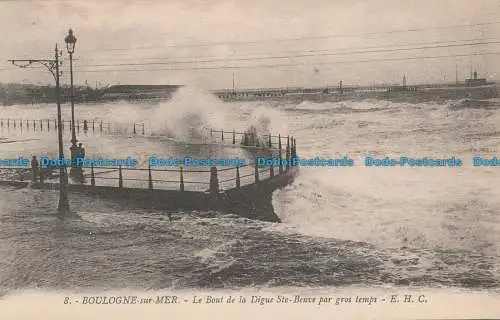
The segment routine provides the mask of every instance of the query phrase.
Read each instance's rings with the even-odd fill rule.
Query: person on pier
[[[78,157],[81,158],[85,158],[85,150],[82,144],[83,143],[79,143],[78,148],[79,148],[78,153]]]

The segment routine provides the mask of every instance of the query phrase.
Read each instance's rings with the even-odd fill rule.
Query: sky
[[[77,41],[74,57],[74,78],[76,84],[87,84],[93,87],[114,84],[184,84],[209,89],[231,88],[234,84],[236,88],[337,86],[340,80],[345,84],[401,83],[404,74],[408,84],[431,82],[452,82],[468,78],[472,67],[482,77],[500,81],[500,0],[220,0],[114,1],[110,0],[54,1],[0,1],[0,82],[18,82],[42,84],[54,83],[52,76],[41,67],[19,68],[6,61],[10,59],[53,59],[56,42],[62,50],[63,84],[69,83],[69,61],[64,40],[69,28],[73,28]]]

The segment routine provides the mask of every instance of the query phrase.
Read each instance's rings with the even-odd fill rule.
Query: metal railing
[[[234,167],[220,168],[215,167],[198,169],[187,169],[182,167],[170,169],[142,168],[116,167],[96,168],[92,166],[88,168],[73,168],[69,169],[70,184],[93,186],[102,186],[124,188],[131,188],[191,191],[218,193],[225,190],[236,189],[268,179],[287,172],[292,166],[260,166],[255,161],[248,164]],[[30,181],[42,184],[58,184],[58,171],[56,167],[49,168],[43,167],[34,171],[32,167],[18,168],[0,167],[0,180],[9,181]]]
[[[225,144],[245,146],[249,147],[282,149],[282,145],[290,144],[290,139],[293,139],[293,137],[269,134],[257,135],[247,132],[239,132],[234,130],[230,131],[226,131],[223,129],[219,130],[203,127],[202,130],[204,131],[205,143],[213,142],[219,144]]]
[[[220,168],[213,166],[209,168],[192,169],[196,167],[152,168],[110,167],[77,167],[69,169],[70,184],[74,184],[94,186],[106,186],[124,188],[171,189],[183,191],[207,191],[215,193],[225,190],[241,187],[259,182],[287,172],[291,167],[291,161],[296,155],[296,141],[294,137],[268,134],[259,138],[249,132],[242,132],[218,130],[203,128],[203,130],[209,130],[209,139],[215,143],[228,143],[234,145],[272,149],[272,156],[281,159],[286,159],[288,164],[284,166],[280,161],[279,165],[261,166],[255,161],[247,164]],[[0,167],[0,180],[9,181],[24,181],[28,180],[44,184],[50,183],[58,184],[57,167],[40,166],[40,170],[29,167],[18,168],[6,167]]]
[[[145,135],[145,123],[136,123],[126,124],[107,122],[100,120],[75,120],[75,129],[78,133],[81,131],[88,133],[101,133],[111,134],[115,133],[126,134],[136,134]],[[9,130],[43,131],[49,132],[53,130],[55,133],[57,130],[57,119],[24,119],[2,118],[0,120],[0,129],[11,131]],[[62,129],[65,130],[71,131],[72,125],[72,120],[61,120]]]

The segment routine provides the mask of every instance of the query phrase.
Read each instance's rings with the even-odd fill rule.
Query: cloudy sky
[[[500,80],[500,0],[244,0],[229,0],[99,1],[4,1],[0,0],[0,82],[50,83],[53,78],[41,68],[19,69],[8,63],[7,59],[52,58],[56,42],[63,50],[63,70],[69,68],[64,43],[68,28],[73,28],[78,39],[75,55],[75,82],[80,85],[87,81],[90,86],[110,84],[185,84],[211,89],[232,87],[233,75],[237,87],[336,86],[341,79],[346,84],[399,83],[405,73],[409,83],[455,81],[457,70],[460,79],[467,77],[472,66],[481,76]],[[66,71],[62,83],[69,82]]]

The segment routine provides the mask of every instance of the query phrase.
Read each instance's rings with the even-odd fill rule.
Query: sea
[[[290,103],[284,101],[222,102],[200,89],[181,88],[169,101],[91,103],[76,105],[76,118],[108,122],[125,127],[133,123],[145,123],[146,134],[77,135],[89,155],[124,159],[131,155],[169,155],[171,140],[197,143],[206,134],[205,127],[242,131],[254,125],[277,134],[292,135],[297,138],[297,154],[304,159],[337,159],[348,157],[354,160],[353,167],[302,167],[293,184],[273,193],[273,206],[282,223],[262,222],[216,212],[175,212],[172,223],[162,211],[131,209],[118,202],[70,194],[70,206],[79,218],[56,219],[58,195],[56,191],[8,187],[0,188],[0,289],[3,294],[28,290],[220,290],[248,290],[293,288],[297,291],[307,288],[438,288],[494,292],[500,292],[500,167],[473,167],[473,156],[500,157],[500,100],[455,100],[419,103],[407,103],[373,100],[314,103],[310,102]],[[1,130],[0,153],[3,159],[57,153],[57,132],[6,130]],[[460,167],[366,167],[363,161],[368,155],[375,158],[398,157],[446,159],[454,157],[463,161]],[[55,104],[2,106],[0,119],[56,119]],[[63,119],[70,120],[70,105],[63,104]],[[64,132],[65,148],[69,151],[70,131]]]

